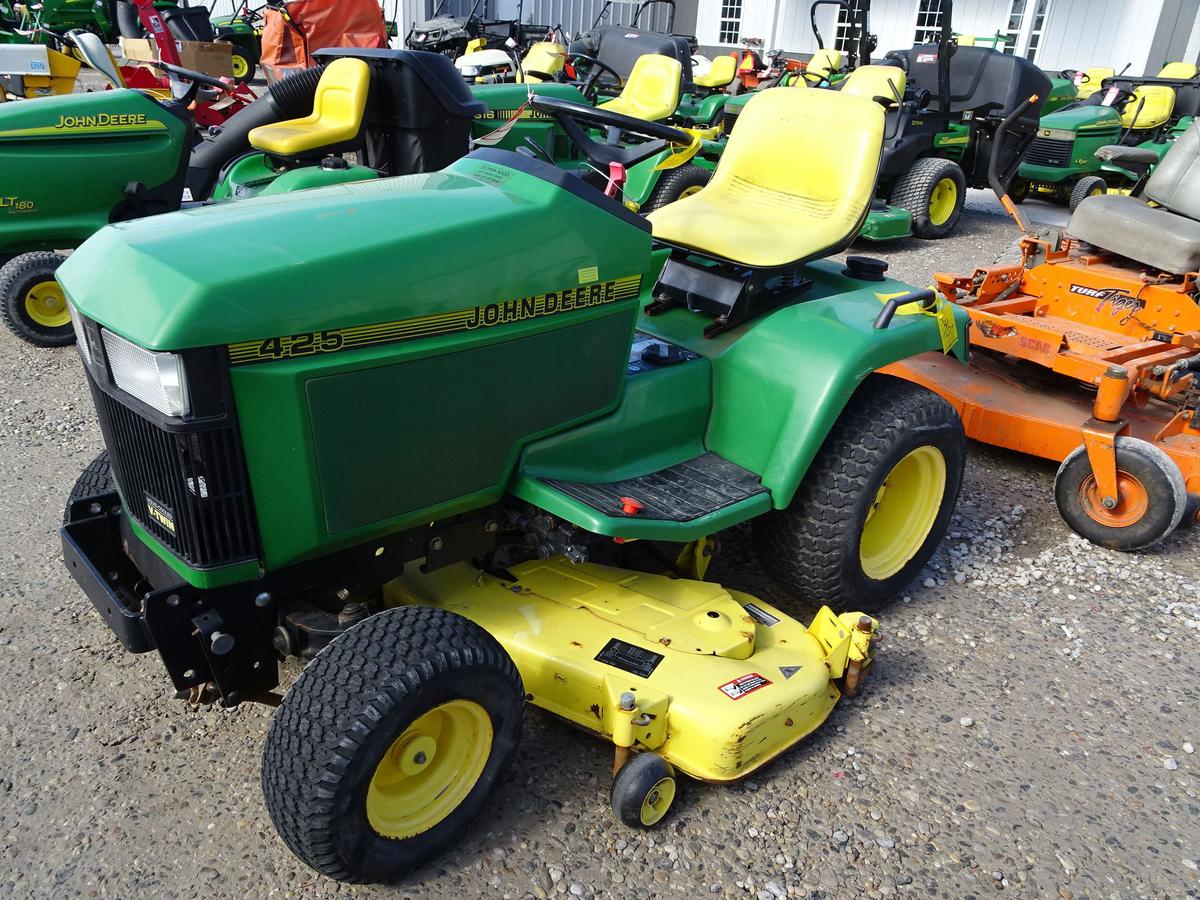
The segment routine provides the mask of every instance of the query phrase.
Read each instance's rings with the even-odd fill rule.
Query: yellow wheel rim
[[[1096,196],[1100,195],[1104,192],[1102,188],[1097,186],[1090,191],[1087,196]]]
[[[680,194],[678,200],[695,194],[702,190],[703,186],[699,185],[695,185],[684,189]]]
[[[929,217],[932,224],[937,225],[944,224],[951,216],[956,206],[958,195],[958,187],[952,178],[947,177],[942,179],[935,185],[930,197],[929,208]]]
[[[51,279],[34,285],[27,293],[25,299],[25,310],[30,319],[39,326],[50,328],[62,327],[70,323],[70,315],[68,306],[61,288],[55,280]]]
[[[419,717],[391,745],[377,766],[368,787],[366,805],[368,822],[379,835],[393,839],[410,838],[433,828],[458,808],[474,788],[489,758],[493,740],[491,720],[485,709],[473,700],[454,700],[440,705]]]
[[[246,58],[235,53],[232,57],[232,74],[235,79],[240,79],[245,77],[249,71],[249,63]]]
[[[674,778],[664,777],[654,785],[643,800],[640,811],[640,819],[643,825],[652,826],[661,820],[666,814],[674,800],[676,789]]]
[[[946,484],[946,463],[940,451],[933,446],[924,446],[911,451],[892,468],[877,491],[863,527],[860,542],[860,564],[867,577],[880,581],[894,576],[912,559],[924,544],[934,524],[941,506]]]

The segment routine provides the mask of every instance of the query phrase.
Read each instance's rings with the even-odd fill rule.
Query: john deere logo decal
[[[164,122],[150,118],[145,114],[111,114],[104,113],[90,116],[71,116],[61,115],[55,124],[46,126],[0,131],[0,138],[42,137],[63,134],[88,135],[112,132],[147,131],[164,131],[168,128]]]
[[[231,365],[242,365],[282,360],[323,353],[329,353],[483,328],[501,326],[547,316],[570,312],[635,298],[640,294],[641,274],[618,279],[584,285],[546,294],[520,298],[432,315],[381,323],[281,336],[266,339],[240,342],[228,345]]]
[[[1073,284],[1069,290],[1073,293],[1098,300],[1094,311],[1098,313],[1108,310],[1111,317],[1118,318],[1119,324],[1123,325],[1127,323],[1145,308],[1146,304],[1144,300],[1131,296],[1118,289],[1099,289]]]
[[[54,127],[62,129],[109,127],[146,126],[149,120],[145,114],[102,114],[87,116],[60,116],[59,123]]]

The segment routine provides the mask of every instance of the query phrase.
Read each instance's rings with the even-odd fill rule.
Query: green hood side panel
[[[439,172],[370,181],[198,208],[105,228],[68,259],[58,275],[71,301],[86,315],[150,350],[177,350],[394,321],[504,301],[649,270],[650,236],[583,199],[528,173],[468,157]],[[217,267],[206,249],[216,246],[255,247],[254,254],[225,254]]]
[[[0,103],[0,252],[19,252],[40,247],[63,248],[80,243],[107,224],[114,209],[126,199],[125,186],[140,181],[149,191],[166,184],[179,172],[186,144],[187,124],[151,98],[131,89],[39,98],[33,102]]]
[[[472,138],[477,139],[484,138],[502,127],[520,111],[520,116],[508,132],[499,137],[498,142],[487,145],[511,151],[527,145],[527,138],[560,163],[579,158],[577,150],[553,117],[528,107],[524,108],[531,90],[536,94],[582,104],[587,102],[575,87],[566,84],[546,83],[534,85],[512,84],[478,85],[471,88],[473,96],[487,104],[488,112],[475,118],[472,125]]]
[[[640,322],[638,327],[711,358],[713,371],[713,410],[705,440],[706,448],[760,475],[776,507],[785,508],[847,401],[866,376],[886,365],[941,346],[937,325],[932,316],[896,314],[889,328],[876,330],[872,325],[883,304],[879,297],[911,291],[911,286],[891,279],[869,285],[840,275],[842,265],[824,260],[806,267],[805,275],[814,280],[807,299],[711,340],[702,335],[707,319],[678,309]],[[954,355],[965,360],[967,314],[955,307],[958,338]]]

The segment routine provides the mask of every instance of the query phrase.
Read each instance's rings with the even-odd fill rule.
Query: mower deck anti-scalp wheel
[[[1104,506],[1085,447],[1081,445],[1064,460],[1055,477],[1055,499],[1062,518],[1073,531],[1093,543],[1113,550],[1130,551],[1150,546],[1166,537],[1179,525],[1188,504],[1184,479],[1177,465],[1160,448],[1138,438],[1117,437],[1115,441],[1118,489],[1117,504],[1110,509]]]
[[[617,816],[623,823],[632,827],[653,827],[665,817],[675,798],[677,790],[676,776],[673,767],[659,755],[645,751],[630,758],[618,772],[613,781],[611,796],[612,807]]]
[[[1107,193],[1107,183],[1101,176],[1089,175],[1081,178],[1076,182],[1071,191],[1069,201],[1069,208],[1073,213],[1081,202],[1089,196],[1096,196]]]
[[[55,272],[65,258],[62,254],[46,251],[38,251],[18,255],[0,268],[0,314],[11,331],[24,340],[37,346],[55,347],[69,345],[75,341],[68,305],[61,287],[55,279]]]
[[[686,163],[663,173],[651,194],[639,211],[644,214],[652,212],[678,200],[697,192],[707,185],[712,175],[711,171],[690,163]]]
[[[70,507],[73,502],[81,498],[101,495],[113,491],[115,486],[112,476],[108,450],[100,452],[86,468],[81,472],[69,494],[63,511],[63,524],[67,524]]]
[[[916,237],[924,239],[939,239],[952,232],[961,216],[967,187],[964,173],[958,164],[948,159],[926,157],[915,161],[909,169],[895,181],[889,199],[890,204],[907,210],[912,215],[912,231]]]
[[[491,635],[465,618],[443,610],[403,606],[378,613],[344,632],[313,660],[289,690],[272,723],[263,752],[262,783],[268,812],[285,843],[306,864],[332,878],[353,882],[388,881],[433,858],[474,820],[513,759],[519,738],[524,706],[523,683],[510,657]]]
[[[890,376],[874,374],[863,382],[838,418],[787,508],[772,511],[753,521],[756,553],[766,572],[800,599],[825,603],[838,612],[853,608],[871,612],[894,597],[926,564],[946,530],[960,490],[965,463],[966,443],[962,425],[954,409],[941,397],[922,387]]]

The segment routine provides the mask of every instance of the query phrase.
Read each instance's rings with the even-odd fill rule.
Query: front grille
[[[738,117],[739,111],[725,110],[723,117],[723,131],[727,137],[732,131]]]
[[[249,486],[238,429],[228,420],[213,427],[184,431],[167,431],[122,404],[96,385],[89,374],[89,380],[116,483],[120,487],[128,515],[192,567],[209,568],[258,557],[258,545]]]
[[[1030,164],[1064,168],[1070,165],[1074,141],[1051,138],[1037,137],[1032,142],[1026,154],[1024,161]]]

